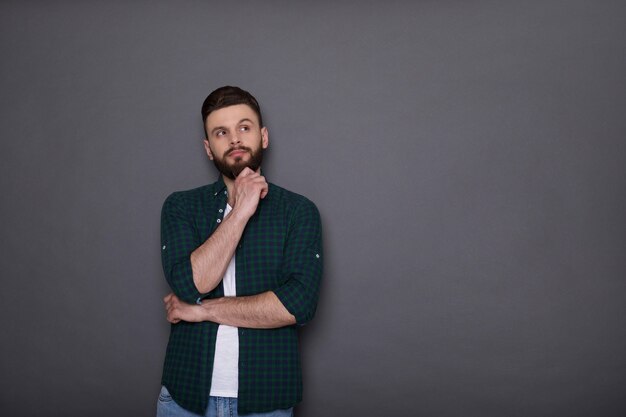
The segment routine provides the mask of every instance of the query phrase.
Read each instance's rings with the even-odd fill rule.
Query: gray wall
[[[260,100],[271,136],[265,172],[271,181],[310,197],[319,206],[325,229],[326,272],[317,318],[301,333],[305,366],[305,401],[297,408],[298,417],[331,416],[626,416],[626,218],[626,117],[626,6],[620,1],[447,1],[236,2],[172,1],[98,2],[1,2],[0,7],[0,173],[1,207],[0,270],[2,281],[0,364],[0,414],[10,416],[153,416],[168,331],[161,299],[168,291],[159,263],[159,218],[162,201],[171,192],[212,182],[218,174],[204,156],[199,108],[210,90],[225,84],[241,85]]]

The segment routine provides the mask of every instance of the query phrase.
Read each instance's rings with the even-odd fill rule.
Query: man
[[[322,270],[321,228],[319,214],[314,204],[304,197],[267,182],[261,174],[262,153],[269,145],[268,129],[263,125],[259,104],[251,94],[239,88],[226,86],[213,91],[204,101],[202,114],[206,136],[204,143],[206,152],[221,174],[215,183],[187,191],[174,193],[166,199],[162,212],[162,260],[165,276],[173,292],[164,298],[168,320],[172,323],[157,410],[157,416],[236,415],[267,416],[293,416],[292,407],[302,399],[302,381],[296,328],[312,319],[315,313]]]

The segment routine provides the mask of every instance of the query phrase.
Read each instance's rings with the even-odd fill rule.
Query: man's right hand
[[[234,193],[233,212],[248,219],[254,214],[258,206],[259,201],[267,195],[268,191],[268,184],[263,176],[247,167],[246,166],[237,177],[234,184]]]

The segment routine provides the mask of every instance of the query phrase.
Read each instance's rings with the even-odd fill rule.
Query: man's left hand
[[[171,323],[175,324],[181,321],[194,322],[198,322],[203,321],[201,316],[202,308],[200,305],[191,305],[180,300],[174,293],[169,293],[163,300],[165,304],[165,308],[167,313],[167,320]]]

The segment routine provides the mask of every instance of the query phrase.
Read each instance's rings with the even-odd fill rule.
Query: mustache
[[[223,154],[226,156],[235,151],[243,150],[249,152],[247,153],[252,153],[252,152],[251,148],[244,146],[239,146],[235,147],[231,147]]]

